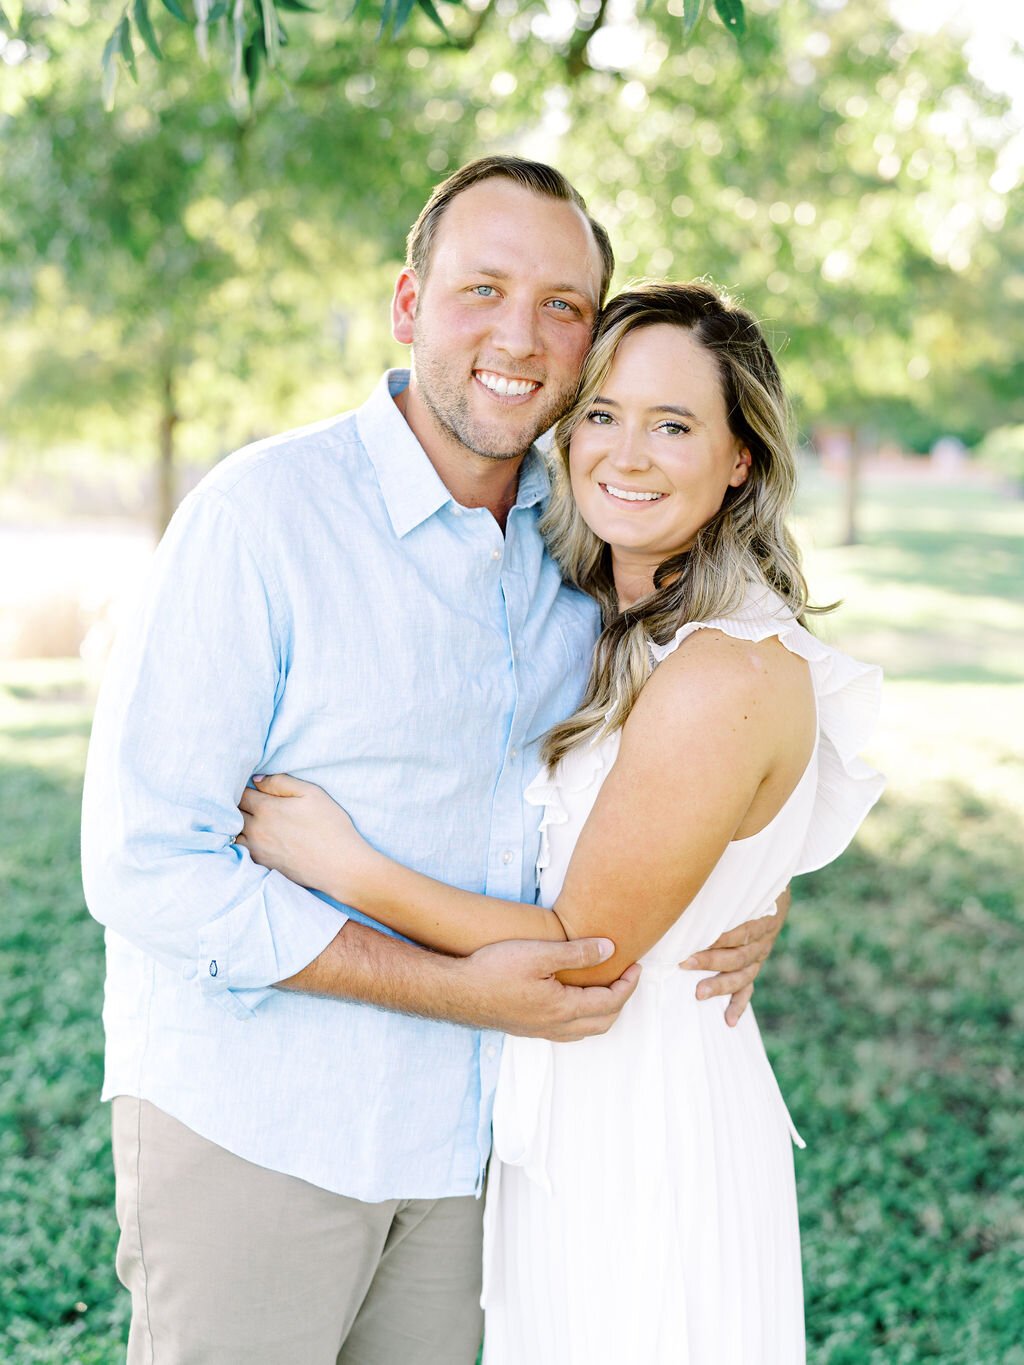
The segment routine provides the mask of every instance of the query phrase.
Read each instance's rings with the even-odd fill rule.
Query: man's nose
[[[538,354],[541,348],[539,337],[538,319],[535,306],[532,301],[519,302],[509,298],[494,322],[491,332],[492,344],[512,358],[522,360]]]

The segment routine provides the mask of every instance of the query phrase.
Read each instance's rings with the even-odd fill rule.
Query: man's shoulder
[[[335,471],[339,462],[358,460],[364,453],[354,410],[256,441],[226,456],[203,479],[194,491],[199,496],[214,493],[233,501],[261,500],[316,483],[317,477]]]

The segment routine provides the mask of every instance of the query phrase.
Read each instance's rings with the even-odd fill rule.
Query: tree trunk
[[[845,546],[853,546],[859,543],[858,516],[863,459],[866,445],[866,432],[862,426],[851,429],[844,495],[844,526],[841,544]]]
[[[177,506],[175,468],[175,429],[180,419],[175,405],[174,373],[168,362],[163,369],[161,380],[161,410],[159,424],[159,446],[155,513],[157,537],[162,536]]]

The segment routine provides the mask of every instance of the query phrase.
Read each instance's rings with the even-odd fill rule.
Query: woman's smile
[[[667,494],[660,492],[629,489],[602,482],[600,486],[607,495],[616,501],[627,502],[639,506],[649,505],[662,500]]]

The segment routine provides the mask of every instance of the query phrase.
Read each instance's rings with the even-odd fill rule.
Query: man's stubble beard
[[[482,458],[499,462],[520,459],[526,455],[535,440],[553,425],[571,407],[575,391],[575,385],[554,396],[537,415],[528,435],[523,436],[521,448],[512,450],[495,448],[485,443],[484,433],[476,431],[465,393],[448,386],[441,366],[435,367],[430,356],[430,347],[420,343],[420,356],[416,356],[416,342],[414,337],[415,374],[421,400],[441,429],[468,451]],[[424,350],[428,353],[425,364],[421,357]]]

